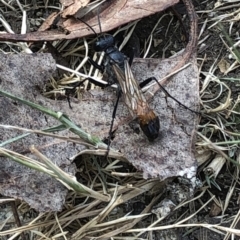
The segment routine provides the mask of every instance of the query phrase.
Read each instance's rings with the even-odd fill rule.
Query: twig
[[[197,17],[193,4],[191,0],[183,0],[184,4],[185,4],[190,23],[190,30],[189,37],[189,41],[184,51],[181,55],[178,56],[180,59],[175,67],[167,74],[165,78],[161,79],[161,83],[159,80],[159,82],[162,86],[166,85],[167,81],[170,79],[168,75],[176,71],[181,68],[188,62],[190,58],[196,50],[197,46],[198,39],[197,34]],[[151,94],[155,95],[156,93],[160,88],[158,84],[156,84],[156,85],[152,91],[151,90]]]

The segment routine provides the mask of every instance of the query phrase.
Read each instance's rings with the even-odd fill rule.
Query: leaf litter
[[[167,161],[160,158],[165,156],[156,156],[159,152],[158,143],[164,140],[163,147],[166,151],[171,150],[171,145],[176,146],[176,138],[183,138],[187,135],[191,139],[182,145],[185,149],[191,149],[193,132],[195,127],[189,123],[189,128],[183,129],[186,119],[182,118],[181,108],[176,107],[176,103],[167,98],[159,91],[159,99],[154,98],[152,102],[152,106],[158,113],[161,119],[162,130],[160,139],[151,146],[145,137],[141,133],[137,134],[128,126],[127,122],[131,121],[129,114],[123,103],[119,107],[119,116],[117,117],[115,126],[118,126],[112,147],[126,155],[139,170],[144,172],[144,178],[155,177],[158,179],[151,182],[128,182],[140,191],[136,191],[134,188],[128,193],[129,190],[125,187],[120,191],[114,187],[117,194],[121,194],[116,200],[114,196],[112,199],[116,207],[120,204],[140,195],[147,190],[149,191],[159,185],[159,179],[162,180],[171,176],[180,176],[185,175],[190,179],[194,178],[196,170],[196,165],[195,160],[191,155],[186,162],[186,169],[181,167],[179,172],[180,163],[179,159],[185,156],[179,156],[176,152],[170,153],[176,163],[172,165],[171,169],[167,167]],[[94,133],[96,130],[96,136],[105,137],[108,135],[112,112],[113,107],[112,103],[116,97],[114,92],[91,92],[85,94],[97,96],[101,95],[99,99],[93,104],[92,98],[84,99],[84,94],[82,101],[77,104],[72,103],[74,110],[70,110],[66,101],[55,101],[48,99],[44,99],[37,89],[42,89],[42,85],[48,77],[44,74],[42,79],[38,79],[32,74],[38,69],[44,72],[43,68],[46,63],[39,62],[38,58],[34,59],[34,55],[29,55],[29,59],[20,55],[20,59],[29,67],[26,70],[21,72],[27,75],[16,74],[10,79],[5,76],[3,88],[14,93],[11,87],[17,82],[20,87],[15,89],[17,95],[65,113],[72,119],[77,119],[76,123],[78,123],[89,132]],[[66,189],[54,179],[49,180],[49,176],[37,173],[11,162],[11,166],[7,165],[3,165],[3,171],[4,176],[8,176],[11,170],[11,182],[7,177],[3,185],[3,194],[24,200],[32,207],[41,212],[50,211],[58,211],[62,208],[66,194]],[[76,170],[70,160],[77,150],[81,152],[82,148],[81,145],[77,148],[72,144],[60,143],[48,138],[36,136],[27,139],[21,140],[11,146],[15,149],[20,149],[26,145],[22,154],[35,158],[27,149],[33,144],[40,147],[41,152],[70,174],[75,175]],[[16,112],[12,124],[13,125],[19,125],[31,129],[33,126],[38,129],[56,123],[43,115],[20,104],[21,107],[14,107],[11,101],[7,101],[7,107],[12,106],[13,108],[25,113],[20,116],[30,120],[23,122]],[[145,73],[149,73],[159,79],[169,71],[174,67],[179,58],[170,60],[166,60],[164,65],[157,60],[145,60],[140,61],[136,64],[136,78],[142,80],[144,75],[137,67],[144,70]],[[125,230],[134,226],[142,218],[136,218],[133,222],[130,218],[130,223],[122,228],[118,228],[117,231],[111,231],[106,235],[110,236],[118,234]],[[148,213],[159,197],[155,197],[143,206],[143,212]],[[167,89],[173,96],[177,97],[176,87],[169,84]],[[198,108],[196,102],[197,98],[190,98],[189,107]],[[81,235],[81,228],[72,236],[78,239]],[[190,65],[190,83],[193,79],[192,73],[197,69],[193,70]],[[143,155],[148,153],[151,164],[145,165],[147,155]],[[136,146],[136,141],[140,144],[142,152],[138,152],[139,146]],[[181,90],[183,93],[187,88],[183,83]],[[161,168],[154,168],[159,164],[158,159],[160,159]],[[21,66],[15,68],[15,70],[22,69],[23,63],[21,62]],[[188,116],[194,123],[195,116]],[[189,97],[188,94],[181,100],[185,101]],[[90,123],[91,119],[95,120],[92,127]],[[13,60],[5,64],[10,63],[17,66]],[[102,100],[110,97],[113,101]],[[110,119],[106,127],[105,125],[106,119]],[[27,50],[26,45],[22,45],[22,48]],[[86,232],[91,231],[91,227],[85,230]],[[110,204],[108,211],[113,210]],[[102,211],[107,211],[107,205]],[[31,94],[27,91],[32,88]],[[86,119],[86,124],[84,124],[84,116]],[[11,55],[8,59],[15,58]],[[99,126],[103,128],[99,132]],[[172,142],[166,142],[168,138]],[[113,192],[112,187],[108,191]],[[32,119],[38,119],[34,121],[34,126]],[[20,77],[16,81],[15,77]],[[91,117],[91,113],[96,114]],[[102,122],[100,116],[104,118]],[[125,145],[129,143],[129,148]],[[138,158],[134,163],[134,158]],[[152,89],[155,93],[156,88]],[[136,147],[133,151],[132,146]],[[37,74],[38,77],[43,74]],[[106,200],[99,198],[104,202]],[[28,64],[29,60],[32,64]],[[15,132],[11,137],[15,136]],[[65,131],[61,134],[65,135]],[[189,164],[193,164],[192,168]],[[152,90],[150,89],[147,94]]]
[[[239,186],[237,183],[239,172],[237,165],[228,164],[228,169],[224,168],[220,173],[218,164],[208,171],[202,171],[209,161],[214,158],[216,152],[223,156],[223,160],[231,157],[235,159],[239,162],[239,154],[236,150],[238,139],[237,125],[234,127],[238,120],[237,113],[238,105],[236,101],[231,111],[229,107],[225,107],[214,115],[208,115],[204,117],[202,123],[199,127],[197,142],[197,159],[202,159],[202,164],[199,170],[199,175],[202,180],[206,180],[208,185],[198,189],[200,194],[183,203],[172,201],[178,206],[164,219],[156,219],[151,215],[152,221],[148,222],[146,217],[140,224],[138,229],[133,229],[135,221],[130,220],[124,224],[125,228],[123,230],[116,222],[114,225],[120,232],[114,234],[119,234],[122,238],[126,229],[132,229],[124,236],[136,236],[135,233],[139,236],[147,238],[152,237],[157,237],[157,239],[163,239],[171,235],[176,236],[182,235],[182,239],[188,239],[191,237],[202,238],[208,236],[208,239],[227,239],[231,234],[236,236],[240,234],[237,228],[239,220],[239,215],[232,206],[237,202],[237,190]],[[202,2],[198,7],[201,11],[201,17],[207,24],[200,23],[201,31],[204,35],[199,34],[199,48],[207,56],[201,55],[200,62],[200,69],[201,77],[205,80],[209,79],[214,80],[219,77],[218,84],[222,85],[221,81],[228,81],[229,92],[232,96],[236,96],[237,92],[236,84],[231,81],[238,81],[234,74],[238,66],[237,61],[227,60],[233,65],[224,73],[228,73],[228,76],[222,76],[216,71],[218,55],[219,49],[225,49],[224,53],[228,55],[228,52],[222,44],[215,40],[219,38],[219,33],[216,22],[220,22],[227,18],[231,27],[228,32],[235,41],[233,29],[234,17],[238,3],[214,1]],[[78,224],[83,217],[84,227],[82,228],[78,225],[85,237],[91,230],[95,238],[97,234],[96,228],[92,228],[88,223],[93,223],[93,227],[97,226],[91,221],[92,217],[101,212],[103,214],[106,209],[100,208],[98,213],[94,212],[96,208],[81,204],[82,210],[78,209],[78,205],[73,204],[71,199],[75,199],[71,193],[66,201],[71,206],[71,210],[66,209],[60,214],[53,216],[53,224],[60,220],[62,224],[58,227],[48,230],[45,226],[45,230],[37,225],[31,225],[32,229],[36,229],[49,236],[53,236],[57,233],[62,236],[69,238],[71,234],[62,231],[66,226],[70,226],[73,221],[77,219]],[[128,190],[122,186],[126,186],[132,195],[132,192],[129,187],[134,186],[136,191],[141,191],[145,193],[152,191],[163,194],[163,198],[168,197],[166,193],[174,193],[169,187],[175,188],[175,181],[159,189],[158,181],[151,182],[156,188],[146,187],[145,183],[138,179],[139,175],[134,175],[137,179],[135,182],[131,171],[128,176],[126,173],[122,174],[112,171],[112,175],[117,177],[120,189],[118,194],[122,194],[124,203],[131,206],[131,201],[126,201],[126,199],[132,199],[136,200],[136,198],[125,198],[125,194],[122,190]],[[212,88],[211,81],[205,81],[204,91],[210,95],[215,93],[215,88]],[[121,219],[118,212],[119,208],[115,205],[114,211],[107,216],[112,219]],[[45,224],[49,223],[49,215],[46,214],[36,220],[41,220],[41,224]],[[0,232],[4,235],[24,231],[14,227],[8,232]],[[211,108],[213,102],[218,104],[221,100],[217,101],[211,99],[211,102],[204,102],[204,107]],[[98,200],[92,200],[90,206],[98,206]],[[211,177],[211,173],[219,172],[218,176]],[[107,93],[113,101],[115,97],[114,92],[112,95]],[[150,231],[148,235],[140,235],[144,231]],[[211,205],[211,214],[218,216],[210,216],[208,210]],[[120,124],[120,127],[125,126],[129,126],[125,122]],[[150,213],[151,207],[145,208],[147,213]],[[20,209],[28,209],[25,205],[21,205]],[[149,228],[141,229],[142,223]],[[218,209],[216,214],[212,210],[214,207]],[[108,238],[113,236],[113,232],[109,232]],[[82,163],[89,167],[89,161]],[[84,177],[85,173],[85,168],[80,176]],[[107,219],[101,218],[97,218],[100,222]],[[139,201],[141,201],[147,204],[146,198]],[[189,229],[194,230],[190,233],[185,233]],[[62,215],[71,217],[70,221]],[[228,121],[222,116],[226,116],[227,110]],[[9,174],[3,174],[8,180]],[[188,217],[179,219],[179,215]],[[99,184],[95,184],[95,189],[98,189]],[[185,234],[178,231],[182,228]],[[94,181],[89,174],[88,179]],[[99,225],[99,231],[104,228]],[[228,144],[225,140],[232,140]],[[180,184],[186,188],[187,184]],[[213,6],[216,2],[221,4]],[[220,95],[225,95],[223,90]],[[212,186],[206,190],[206,186]],[[110,221],[108,227],[112,226]],[[212,36],[217,37],[212,40]],[[103,172],[107,169],[102,168]],[[95,171],[94,176],[98,175]],[[202,224],[198,221],[207,223]],[[130,226],[129,222],[134,223]],[[204,10],[205,4],[207,10]],[[226,23],[225,27],[229,27]],[[222,57],[226,59],[226,55]],[[216,12],[219,16],[216,17]]]

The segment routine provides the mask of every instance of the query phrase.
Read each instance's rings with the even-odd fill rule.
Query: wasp
[[[118,95],[115,107],[112,116],[112,121],[109,134],[109,140],[111,137],[113,123],[116,113],[117,107],[119,100],[120,96],[123,95],[123,99],[131,114],[134,118],[136,117],[143,132],[145,134],[149,141],[154,141],[159,135],[160,126],[159,117],[155,113],[150,107],[143,94],[141,90],[142,83],[139,85],[132,72],[130,66],[133,60],[133,56],[130,57],[129,62],[125,55],[116,47],[114,37],[111,35],[104,35],[105,36],[101,36],[94,44],[93,49],[97,52],[105,52],[106,60],[108,61],[104,65],[110,64],[114,73],[116,77],[116,82],[118,86]],[[179,104],[185,108],[197,114],[199,113],[187,107],[169,94],[166,89],[162,87],[155,77],[144,80],[145,84],[153,80],[156,81],[159,86],[165,93]],[[90,63],[97,68],[102,72],[106,69],[104,66],[98,64],[90,58],[89,59]],[[97,35],[93,28],[90,25],[83,21],[93,32]],[[98,19],[100,31],[102,33],[99,14]]]
[[[94,47],[94,51],[99,52],[104,51],[108,62],[111,65],[117,80],[117,84],[119,88],[119,94],[118,98],[117,103],[121,94],[123,95],[123,99],[131,114],[134,118],[136,117],[143,132],[147,137],[149,141],[154,141],[158,136],[160,127],[159,118],[150,107],[145,98],[141,90],[137,81],[134,77],[129,63],[126,56],[115,46],[115,41],[113,35],[105,35],[95,42]],[[103,67],[98,65],[90,59],[90,61],[93,65],[103,71]],[[116,109],[113,111],[116,112]]]

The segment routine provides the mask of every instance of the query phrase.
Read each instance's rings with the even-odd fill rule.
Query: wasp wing
[[[117,64],[113,64],[112,66],[115,73],[120,86],[123,93],[124,100],[131,113],[135,118],[136,114],[137,116],[144,115],[148,113],[150,109],[146,100],[143,94],[142,93],[138,83],[134,77],[129,64],[127,60],[125,60],[124,63],[124,72]]]
[[[149,141],[152,141],[158,137],[159,131],[160,126],[159,119],[151,109],[148,104],[143,94],[142,93],[138,83],[133,75],[130,67],[126,59],[124,62],[124,71],[116,64],[112,65],[122,91],[125,103],[127,106],[133,117],[137,116],[141,128],[145,135],[148,137]]]

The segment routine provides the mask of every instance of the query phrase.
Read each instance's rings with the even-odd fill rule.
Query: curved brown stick
[[[186,7],[189,20],[190,24],[189,39],[189,41],[183,53],[175,58],[175,59],[179,59],[177,65],[165,76],[167,77],[162,78],[160,83],[163,86],[167,84],[171,77],[168,77],[171,73],[176,71],[184,66],[190,59],[193,54],[196,50],[197,46],[197,15],[194,9],[194,8],[193,4],[191,0],[183,0],[184,3]],[[156,94],[156,93],[160,88],[158,84],[157,84],[149,91],[150,95],[146,92],[147,95],[146,98],[149,99]]]
[[[178,59],[180,59],[176,61],[178,62],[174,68],[168,73],[165,78],[161,79],[161,82],[160,82],[162,86],[166,85],[167,81],[171,78],[169,77],[167,77],[169,74],[176,71],[182,67],[188,62],[192,55],[196,51],[198,39],[197,38],[197,15],[194,8],[193,4],[191,0],[183,0],[184,3],[186,7],[187,13],[189,18],[190,26],[189,41],[183,53],[176,57],[175,60]],[[156,83],[156,87],[155,85],[152,91],[151,89],[151,94],[155,95],[156,93],[160,88]]]

